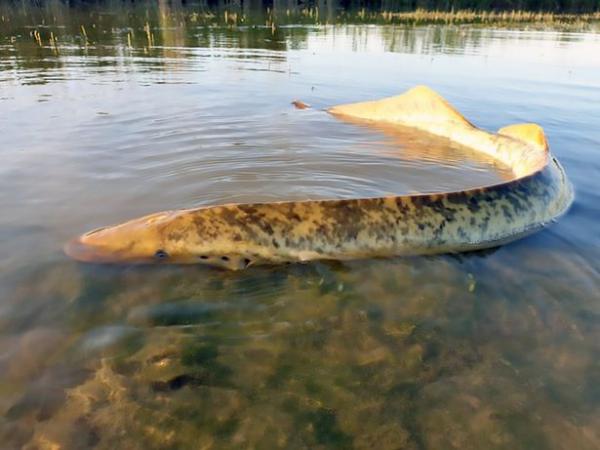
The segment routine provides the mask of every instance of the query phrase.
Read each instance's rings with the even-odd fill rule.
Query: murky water
[[[582,32],[497,30],[462,26],[369,26],[207,27],[174,14],[92,14],[64,11],[7,15],[0,24],[0,153],[0,447],[5,448],[177,448],[596,449],[600,447],[600,194],[600,35]],[[385,97],[423,83],[435,88],[477,125],[493,130],[514,122],[535,121],[545,127],[553,151],[564,164],[578,194],[573,208],[557,225],[526,239],[486,253],[255,268],[236,274],[199,267],[107,267],[78,265],[62,255],[62,243],[79,232],[158,210],[229,201],[368,196],[385,193],[455,189],[498,181],[507,176],[507,170],[442,140],[339,122],[321,110],[333,104]],[[296,98],[312,105],[310,110],[295,110],[289,103]],[[29,33],[40,31],[41,48]],[[50,32],[59,37],[57,45],[49,45]],[[148,19],[151,37],[142,29]]]

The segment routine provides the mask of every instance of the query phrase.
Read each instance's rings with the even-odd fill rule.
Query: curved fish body
[[[343,119],[365,122],[396,124],[445,137],[495,158],[511,168],[514,176],[511,180],[490,186],[454,192],[353,199],[314,200],[210,206],[193,209],[161,212],[85,234],[68,243],[65,249],[67,254],[80,261],[111,263],[200,263],[235,270],[257,265],[328,259],[343,260],[379,257],[468,251],[496,246],[519,238],[543,227],[567,211],[573,199],[572,189],[560,164],[550,155],[542,128],[532,124],[515,125],[490,133],[474,127],[439,96],[426,87],[417,87],[402,95],[383,100],[333,107],[329,112]]]

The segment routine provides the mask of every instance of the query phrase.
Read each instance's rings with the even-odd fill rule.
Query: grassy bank
[[[483,11],[469,10],[447,11],[416,9],[418,10],[406,12],[392,12],[362,13],[366,20],[379,20],[398,23],[488,23],[492,24],[497,23],[547,23],[551,24],[556,23],[571,23],[596,21],[600,20],[600,12],[581,14],[523,11],[519,10],[505,11]]]
[[[361,9],[353,11],[349,10],[330,11],[316,7],[297,9],[266,9],[260,14],[248,14],[236,8],[217,11],[213,10],[195,11],[184,15],[189,22],[235,26],[263,24],[267,26],[274,26],[294,24],[315,25],[340,24],[388,24],[411,25],[444,24],[466,24],[500,26],[522,26],[530,28],[540,28],[579,29],[583,30],[596,29],[600,19],[600,12],[584,13],[580,14],[526,11],[521,10],[503,11],[481,11],[468,9],[451,11],[417,9],[413,11],[393,12],[395,11]]]

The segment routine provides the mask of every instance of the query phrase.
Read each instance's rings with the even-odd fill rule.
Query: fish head
[[[116,225],[97,229],[77,237],[66,244],[64,250],[67,255],[78,261],[92,263],[138,264],[157,264],[161,263],[180,264],[201,264],[233,270],[239,270],[263,261],[260,257],[242,241],[239,235],[219,221],[219,209],[209,209],[169,211],[153,214]]]
[[[191,224],[177,211],[167,211],[146,216],[116,225],[96,229],[77,237],[66,244],[64,249],[66,254],[76,260],[84,262],[101,263],[183,263],[196,262],[196,254],[186,240]]]

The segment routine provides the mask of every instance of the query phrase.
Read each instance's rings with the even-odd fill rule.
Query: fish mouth
[[[107,254],[102,252],[97,246],[83,242],[83,240],[94,234],[107,228],[108,227],[99,227],[84,234],[72,239],[65,244],[63,248],[64,253],[71,258],[83,262],[110,262]]]
[[[114,257],[112,258],[104,252],[101,251],[98,247],[82,242],[82,237],[76,237],[65,244],[63,249],[65,254],[71,258],[80,262],[97,263],[105,263],[116,262]]]
[[[94,230],[94,231],[75,238],[66,243],[63,249],[65,254],[76,261],[88,263],[137,263],[146,262],[142,260],[130,257],[130,255],[124,255],[120,252],[111,251],[103,248],[100,246],[84,242],[84,239],[92,233],[100,230]]]
[[[98,229],[74,238],[66,243],[63,248],[64,253],[69,257],[77,261],[87,263],[110,264],[131,264],[135,265],[140,264],[153,264],[163,262],[154,256],[148,256],[133,252],[130,246],[120,249],[115,249],[107,247],[100,242],[97,242],[93,239],[89,239],[91,234],[101,230],[102,229]]]

